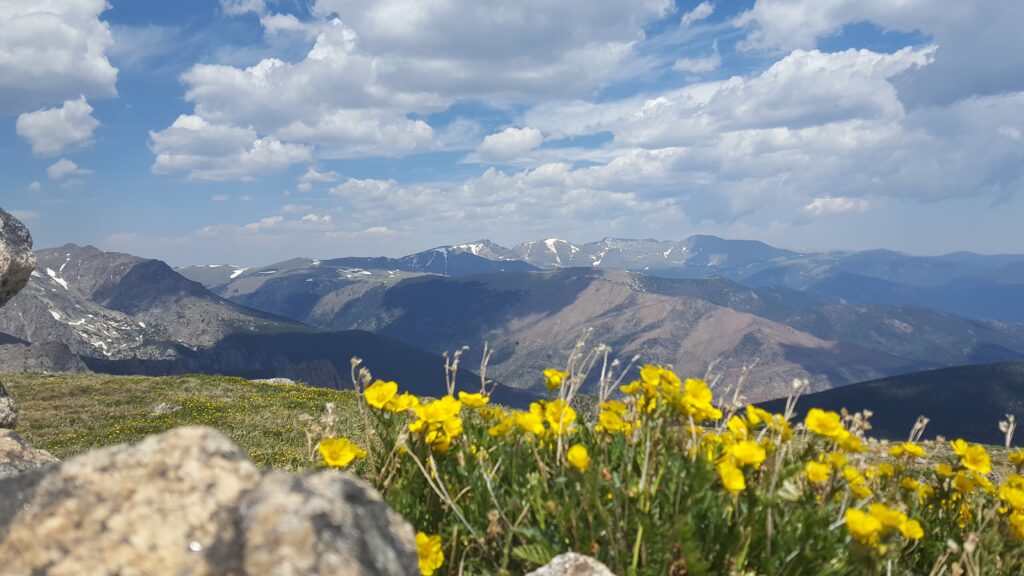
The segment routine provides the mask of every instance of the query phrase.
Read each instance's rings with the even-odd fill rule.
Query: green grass
[[[303,386],[259,383],[233,377],[194,375],[166,377],[127,377],[77,373],[59,374],[2,374],[3,381],[21,411],[18,432],[35,447],[43,448],[62,460],[96,447],[140,440],[148,435],[187,425],[203,425],[217,429],[241,446],[258,466],[297,470],[314,466],[306,457],[306,436],[298,418],[300,414],[321,415],[327,402],[335,402],[337,412],[343,415],[338,425],[340,435],[360,436],[359,419],[343,417],[357,412],[354,393],[347,391],[337,391]],[[152,410],[163,402],[178,408],[174,411],[156,416]]]

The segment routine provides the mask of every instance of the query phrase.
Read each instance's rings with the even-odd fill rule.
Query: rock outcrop
[[[528,573],[527,576],[615,576],[612,572],[600,562],[587,556],[571,552],[557,556],[546,565],[533,572]]]
[[[375,491],[350,475],[328,471],[301,476],[261,472],[235,444],[213,429],[193,427],[177,429],[130,445],[121,445],[90,451],[58,465],[0,480],[0,558],[5,558],[4,575],[139,574],[268,574],[413,575],[418,573],[413,529],[386,505]]]
[[[56,458],[46,451],[32,448],[22,437],[12,430],[0,429],[0,480],[13,477],[58,462]],[[1,500],[4,495],[0,495]]]
[[[9,213],[0,208],[0,306],[6,303],[26,285],[36,264],[36,258],[32,251],[32,240],[28,230],[22,223]]]
[[[0,430],[13,430],[16,428],[18,419],[18,410],[13,400],[9,395],[2,382],[0,382]]]

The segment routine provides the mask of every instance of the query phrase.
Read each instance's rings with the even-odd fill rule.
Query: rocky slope
[[[117,374],[150,374],[215,373],[255,378],[286,377],[316,385],[336,388],[350,386],[350,359],[358,355],[379,378],[398,381],[417,394],[434,395],[444,388],[443,358],[386,336],[357,331],[329,332],[234,303],[181,276],[161,261],[69,245],[37,252],[38,262],[27,287],[0,310],[0,358],[4,371],[33,370],[89,370]],[[531,397],[500,386],[495,399],[519,406]],[[469,365],[458,382],[462,389],[480,388]],[[282,300],[293,301],[290,291]]]
[[[750,289],[723,278],[697,280],[660,278],[632,272],[574,268],[542,273],[503,273],[457,278],[430,276],[411,278],[364,276],[339,287],[296,279],[292,285],[319,286],[322,292],[308,291],[300,311],[288,297],[289,284],[266,282],[253,292],[232,299],[326,329],[362,329],[390,336],[434,352],[487,341],[496,348],[492,372],[499,380],[517,386],[535,386],[538,370],[561,362],[585,328],[595,329],[595,338],[612,346],[623,358],[638,354],[646,361],[671,362],[690,374],[702,374],[713,361],[732,382],[745,364],[757,363],[746,391],[755,399],[785,393],[793,377],[809,378],[817,389],[939,366],[1024,358],[1024,326],[973,320],[918,308],[846,305],[839,299],[779,288]]]

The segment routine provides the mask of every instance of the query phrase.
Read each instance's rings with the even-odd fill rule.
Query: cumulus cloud
[[[286,213],[296,213],[307,212],[312,209],[312,206],[307,204],[300,205],[294,204],[286,204],[281,208],[281,212]]]
[[[312,153],[308,147],[284,142],[272,137],[259,137],[255,130],[227,125],[212,124],[197,116],[183,115],[177,118],[170,128],[157,132],[150,132],[150,145],[156,157],[152,170],[159,175],[185,171],[192,180],[250,180],[259,175],[270,174],[284,169],[294,164],[309,162]]]
[[[835,0],[823,3],[815,0],[757,0],[752,8],[744,12],[734,20],[735,25],[747,29],[747,37],[740,48],[788,50],[815,47],[819,39],[839,32],[848,24],[869,22],[888,30],[909,32],[920,31],[931,36],[933,42],[940,47],[933,65],[909,72],[896,82],[904,102],[915,105],[945,105],[972,95],[987,95],[1024,90],[1024,51],[1006,48],[1015,44],[1024,25],[1024,4],[1016,0],[993,0],[967,3],[956,0],[907,0],[896,2],[881,0]]]
[[[19,115],[16,124],[16,132],[30,142],[34,155],[56,155],[70,146],[87,144],[91,139],[92,133],[100,124],[92,115],[93,109],[82,95],[76,100],[68,100],[59,108],[46,108]]]
[[[60,180],[71,175],[87,175],[93,171],[79,167],[76,163],[66,159],[62,159],[47,168],[47,173],[51,180]]]
[[[509,127],[500,132],[486,136],[476,150],[476,154],[481,160],[491,162],[507,162],[515,160],[524,156],[542,144],[544,135],[538,130],[530,127],[522,128]]]
[[[264,218],[256,222],[244,225],[243,229],[250,232],[257,232],[274,228],[282,224],[286,220],[281,216],[273,216]]]
[[[300,182],[334,182],[339,180],[341,176],[337,171],[330,171],[320,172],[314,167],[310,166],[302,177],[300,177]]]
[[[714,11],[714,3],[707,1],[703,1],[692,10],[685,13],[681,20],[681,25],[684,27],[688,27],[697,22],[705,19],[711,16]]]
[[[8,0],[0,3],[0,115],[15,114],[64,101],[82,94],[91,97],[116,96],[117,70],[108,61],[106,53],[113,42],[109,27],[99,16],[108,8],[106,0]]]
[[[221,7],[227,15],[258,14],[266,32],[307,30],[315,33],[315,43],[303,59],[292,62],[270,57],[246,68],[216,64],[197,64],[182,76],[187,98],[195,106],[192,115],[216,125],[254,129],[258,137],[307,145],[321,158],[348,158],[370,156],[399,156],[465,144],[464,129],[437,134],[420,116],[442,111],[458,100],[475,99],[498,103],[514,101],[532,102],[552,95],[588,94],[627,73],[622,66],[644,35],[644,26],[674,10],[672,0],[613,0],[596,5],[585,0],[545,0],[529,4],[510,4],[498,12],[468,0],[445,0],[427,3],[404,0],[347,1],[317,0],[312,7],[312,20],[298,20],[294,15],[270,14],[264,1],[224,0]],[[158,157],[155,170],[167,171]]]
[[[805,206],[804,210],[809,213],[819,216],[863,212],[867,210],[869,206],[868,200],[862,199],[857,199],[842,197],[827,197],[815,197],[810,203]]]
[[[42,184],[38,181],[32,181],[27,188],[27,191],[33,193],[39,193],[42,189]]]

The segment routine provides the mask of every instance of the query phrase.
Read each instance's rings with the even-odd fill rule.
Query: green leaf
[[[514,547],[512,551],[512,555],[517,558],[533,565],[542,566],[548,563],[554,558],[555,554],[547,544],[531,544]]]

